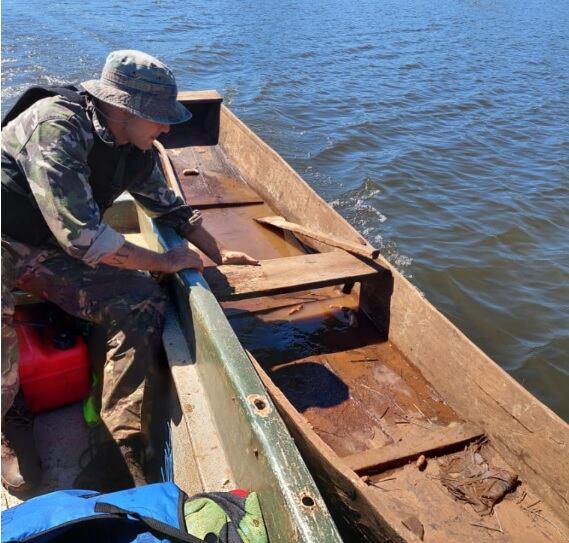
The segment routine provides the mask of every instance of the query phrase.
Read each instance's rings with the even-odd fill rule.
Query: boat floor
[[[83,419],[82,406],[79,402],[71,405],[36,416],[34,423],[34,435],[42,465],[42,479],[37,493],[42,494],[56,489],[71,488],[73,481],[80,471],[80,458],[88,447],[89,439],[89,430]],[[9,493],[3,486],[1,510],[21,503],[21,499]],[[68,430],[72,428],[72,433]]]
[[[250,351],[277,386],[318,435],[347,465],[358,464],[359,457],[383,448],[411,450],[424,445],[427,453],[429,442],[449,429],[467,424],[444,400],[424,377],[391,342],[385,339],[359,309],[358,288],[348,295],[336,288],[329,288],[221,303],[242,345]],[[456,440],[428,455],[427,467],[422,471],[404,457],[378,470],[359,470],[361,477],[368,485],[368,497],[381,510],[390,509],[411,532],[424,531],[423,541],[525,541],[529,542],[558,541],[568,535],[562,523],[523,482],[495,507],[492,516],[481,516],[468,504],[455,500],[440,481],[440,464],[464,450],[464,441]],[[243,180],[243,176],[227,158],[220,146],[188,148],[179,137],[167,141],[168,152],[190,205],[194,188],[202,211],[205,227],[228,248],[244,251],[259,259],[269,259],[302,254],[306,251],[292,235],[259,225],[254,218],[279,214],[265,203],[253,203],[249,193],[242,199],[243,190],[235,191],[235,183]],[[489,442],[483,448],[486,459],[495,466],[514,471],[504,463]],[[215,173],[217,194],[204,199],[204,182]],[[200,171],[199,178],[184,178],[184,169]],[[472,432],[465,441],[472,441],[477,434]],[[206,258],[206,265],[214,264]]]
[[[367,485],[369,499],[381,509],[388,508],[399,517],[422,526],[425,541],[524,541],[528,542],[557,541],[563,532],[562,524],[522,481],[517,490],[495,506],[493,516],[481,516],[467,503],[455,501],[441,482],[441,464],[462,453],[464,446],[450,441],[448,450],[429,452],[430,444],[449,428],[458,427],[465,423],[444,401],[419,372],[389,341],[381,341],[368,319],[357,310],[355,296],[339,296],[325,300],[291,305],[256,314],[235,314],[230,321],[243,344],[255,357],[272,380],[323,441],[350,466],[370,452],[384,449],[425,452],[427,459],[426,469],[420,471],[414,462],[403,458],[392,467],[364,470],[359,474]],[[484,457],[492,466],[512,471],[488,443],[482,449]],[[349,315],[355,313],[357,326]]]

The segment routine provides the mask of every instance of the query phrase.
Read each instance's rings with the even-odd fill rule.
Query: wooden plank
[[[239,266],[225,265],[204,270],[204,277],[219,301],[235,300],[267,295],[271,295],[339,284],[349,281],[360,281],[385,269],[375,263],[365,262],[343,251],[332,251],[334,252],[311,254],[260,261],[259,266]]]
[[[339,295],[337,287],[325,287],[327,288],[316,290],[302,290],[297,292],[246,300],[225,302],[222,305],[224,312],[228,319],[251,316],[252,315],[262,315],[277,310],[286,308],[290,309],[300,305],[301,306],[315,302],[327,301],[339,306],[352,307],[356,310],[358,303],[357,297],[353,296]]]
[[[425,454],[446,450],[457,447],[481,437],[484,433],[477,427],[470,423],[454,423],[447,426],[435,426],[431,429],[426,430],[419,440],[418,435],[413,441],[404,441],[357,453],[341,458],[353,471],[359,473],[374,470],[379,471],[398,466]]]
[[[237,178],[229,176],[221,172],[211,171],[203,172],[197,176],[184,176],[180,177],[183,190],[188,202],[195,208],[202,208],[217,207],[237,205],[247,205],[263,203],[263,200],[242,181]]]
[[[269,225],[303,235],[334,247],[343,249],[351,253],[360,255],[368,258],[375,259],[379,256],[380,251],[363,242],[359,245],[353,243],[337,237],[328,235],[305,227],[301,225],[286,221],[285,217],[276,216],[255,219],[260,223]]]
[[[160,141],[155,141],[154,144],[158,153],[165,177],[170,187],[180,196],[191,203],[192,207],[200,208],[215,207],[222,207],[226,205],[239,205],[263,203],[262,199],[255,194],[243,181],[220,172],[203,173],[192,164],[198,165],[200,161],[191,153],[191,158],[187,158],[191,150],[185,150],[184,157],[171,160],[181,154],[175,150],[170,151],[170,156]],[[199,175],[185,175],[184,171],[196,168]],[[177,163],[176,170],[172,162]]]
[[[169,157],[166,150],[162,144],[158,140],[154,140],[154,145],[158,154],[162,168],[164,174],[168,185],[177,195],[183,198],[183,195],[179,180],[174,170]]]
[[[199,91],[180,91],[177,96],[177,100],[181,102],[222,102],[222,96],[215,90],[201,90]]]
[[[204,147],[196,150],[188,148],[181,150],[172,149],[168,152],[175,174],[180,184],[186,200],[195,208],[221,207],[225,206],[263,203],[263,199],[246,184],[238,175],[231,171],[227,171],[223,166],[223,162],[212,148]],[[187,175],[183,172],[197,170],[197,175]]]

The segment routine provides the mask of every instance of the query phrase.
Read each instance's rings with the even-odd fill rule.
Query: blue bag
[[[204,541],[186,533],[184,518],[184,503],[187,497],[175,484],[167,482],[138,487],[108,494],[102,494],[84,490],[64,490],[36,497],[2,512],[1,540],[6,543],[27,541],[37,543],[76,541],[88,543],[156,543],[161,542],[182,543],[200,543]],[[217,542],[218,538],[213,534],[206,536],[205,542]]]

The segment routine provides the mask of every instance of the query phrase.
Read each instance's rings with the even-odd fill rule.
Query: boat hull
[[[356,286],[350,299],[320,290],[282,297],[277,296],[223,303],[224,314],[199,274],[184,272],[178,279],[178,299],[190,298],[184,324],[190,343],[204,334],[203,357],[223,366],[236,356],[243,372],[248,363],[240,343],[261,357],[258,370],[348,540],[377,541],[478,541],[482,539],[544,541],[567,533],[569,473],[569,426],[517,383],[428,302],[418,290],[381,256],[375,263],[380,273]],[[264,259],[301,255],[307,251],[328,252],[334,249],[311,236],[279,237],[251,225],[257,217],[277,215],[310,230],[373,250],[362,236],[319,197],[286,162],[212,95],[209,114],[205,103],[200,103],[202,124],[197,127],[177,127],[164,141],[172,186],[202,207],[206,226],[226,243]],[[438,465],[453,458],[482,435],[486,440],[488,461],[509,469],[521,480],[519,503],[507,499],[499,507],[504,528],[485,525],[474,511],[454,501],[441,483]],[[292,367],[319,369],[319,375],[333,376],[344,396],[334,404],[326,405],[333,417],[342,415],[337,406],[381,402],[361,392],[378,378],[407,379],[403,396],[389,387],[380,390],[388,400],[387,409],[374,412],[376,429],[386,430],[387,442],[372,434],[364,439],[352,428],[340,428],[346,439],[315,426],[319,423],[335,424],[320,416],[327,410],[302,401],[288,383],[277,378]],[[320,352],[295,356],[270,345],[271,329],[303,334],[308,324],[319,318],[342,328]],[[367,372],[353,372],[356,348],[337,346],[361,318],[360,329],[374,330],[369,344],[355,346],[364,349]],[[544,507],[538,511],[523,505],[528,494]],[[184,166],[201,174],[199,180],[184,179]],[[171,247],[176,242],[158,231],[162,247]],[[414,464],[426,456],[431,458],[425,471]],[[192,109],[192,95],[181,94],[180,100]],[[222,379],[220,373],[212,372],[211,385]],[[440,435],[436,446],[429,442],[429,434]],[[299,375],[296,382],[302,391],[303,381]],[[355,428],[360,424],[356,415],[352,420]],[[221,400],[221,410],[229,406]]]

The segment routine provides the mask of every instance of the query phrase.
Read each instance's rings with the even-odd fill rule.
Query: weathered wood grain
[[[333,236],[307,228],[301,225],[287,221],[284,217],[278,216],[272,216],[255,219],[260,223],[269,225],[303,235],[321,242],[327,245],[345,250],[351,253],[374,259],[378,257],[380,251],[364,243],[358,244]]]
[[[193,207],[201,209],[211,207],[218,207],[234,205],[242,205],[263,203],[263,200],[240,180],[234,177],[229,176],[221,172],[203,172],[201,175],[189,177],[181,177],[181,183],[188,200]]]
[[[186,102],[206,102],[217,101],[221,102],[222,98],[220,94],[215,90],[200,90],[198,91],[183,91],[179,92],[177,96],[177,100],[183,103]]]
[[[169,187],[175,192],[177,196],[183,197],[182,190],[177,176],[172,165],[169,157],[166,150],[162,144],[158,140],[154,140],[154,145],[158,155],[162,169]]]
[[[363,261],[343,251],[334,251],[326,253],[311,254],[260,261],[259,266],[235,266],[227,265],[204,269],[204,277],[219,301],[225,301],[292,292],[309,288],[316,288],[345,283],[347,281],[360,281],[384,270],[381,266]]]
[[[448,449],[452,447],[457,447],[481,437],[483,433],[479,428],[469,423],[455,424],[447,426],[434,426],[412,440],[408,440],[361,452],[342,458],[343,462],[347,464],[351,469],[359,473],[371,470],[382,470],[402,464],[421,455]]]
[[[225,162],[218,157],[219,151],[207,146],[192,148],[172,149],[167,152],[176,176],[180,184],[186,200],[195,208],[221,207],[226,206],[262,203],[263,199],[255,192],[240,178],[238,174],[229,167],[225,166]],[[185,175],[184,171],[197,169],[197,175]]]

